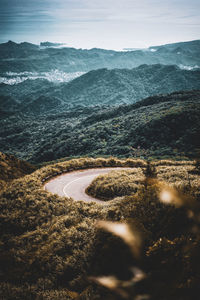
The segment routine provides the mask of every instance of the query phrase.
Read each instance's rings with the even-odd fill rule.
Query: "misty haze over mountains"
[[[94,48],[89,50],[85,49],[65,48],[60,49],[48,47],[42,50],[39,46],[28,43],[17,44],[10,41],[8,43],[0,44],[0,67],[1,73],[10,72],[49,72],[53,70],[59,70],[67,73],[72,72],[86,72],[94,69],[105,68],[128,68],[130,69],[138,66],[142,64],[175,64],[179,66],[192,67],[196,67],[200,66],[200,55],[199,51],[200,45],[200,40],[195,41],[168,45],[151,47],[145,51],[141,50],[122,52]]]
[[[9,41],[8,43],[0,44],[0,83],[10,84],[11,85],[18,84],[28,79],[32,80],[41,79],[45,79],[49,81],[57,83],[68,82],[90,70],[102,68],[106,68],[110,69],[117,68],[126,68],[131,69],[142,64],[161,64],[170,65],[174,64],[184,70],[195,70],[200,68],[200,56],[199,52],[200,42],[198,39],[197,41],[187,42],[158,46],[150,47],[146,49],[123,52],[100,49],[77,49],[68,47],[64,44],[45,42],[41,43],[40,46],[24,42],[19,44]]]
[[[36,72],[18,72],[20,73],[12,72],[8,72],[4,73],[4,77],[0,77],[0,83],[4,83],[10,85],[18,84],[28,79],[30,80],[45,79],[51,82],[57,83],[68,82],[80,76],[86,72],[80,72],[68,73],[57,70],[53,70],[49,72],[40,72],[42,73]]]
[[[146,97],[158,94],[164,94],[184,90],[195,90],[200,89],[200,69],[192,71],[182,70],[175,65],[170,66],[157,64],[158,65],[145,65],[132,69],[115,69],[111,70],[105,69],[100,69],[91,71],[75,79],[68,83],[64,83],[56,84],[52,81],[40,79],[34,80],[27,80],[15,85],[0,84],[0,95],[9,98],[9,111],[19,111],[30,114],[57,113],[80,106],[81,107],[90,107],[107,105],[108,106],[115,106],[123,104],[132,104]],[[5,110],[5,100],[0,106],[1,110]]]
[[[66,47],[67,45],[44,42],[40,46],[28,43],[18,44],[10,41],[0,45],[0,112],[1,118],[0,145],[2,151],[12,153],[22,158],[39,162],[71,155],[94,155],[98,154],[131,155],[131,145],[141,146],[149,150],[150,144],[144,141],[144,136],[152,125],[152,139],[157,139],[154,135],[154,124],[159,116],[159,136],[164,129],[162,123],[166,126],[170,126],[164,116],[170,114],[169,121],[175,113],[180,122],[185,122],[188,127],[187,137],[179,141],[179,151],[185,155],[192,151],[186,144],[191,134],[197,134],[199,126],[198,114],[200,82],[200,40],[150,47],[146,49],[130,51],[118,51],[99,49],[78,49]],[[163,106],[156,100],[154,105],[145,110],[148,118],[138,123],[141,108],[129,112],[129,105],[133,105],[148,97],[152,97],[163,94],[165,105],[163,114]],[[151,155],[174,155],[173,144],[169,147],[157,141],[151,151]],[[119,126],[117,135],[112,129],[112,123],[123,124],[123,119],[126,119],[126,127],[134,128],[132,118],[138,122],[134,132],[135,139],[131,138],[131,132],[124,132],[124,124]],[[86,146],[89,140],[94,137],[94,132],[99,132],[99,144]],[[98,115],[101,120],[100,125],[101,129],[96,129],[90,116]],[[185,121],[184,111],[191,111],[192,125]],[[125,112],[122,119],[114,115],[117,107]],[[168,105],[168,94],[177,92],[170,103],[170,112]],[[100,117],[106,113],[112,119],[110,123]],[[151,109],[156,110],[156,115],[151,116]],[[121,138],[125,135],[129,135],[131,139]],[[77,141],[81,148],[76,150]],[[173,142],[172,133],[168,133]],[[55,148],[49,155],[50,148]],[[108,141],[112,135],[113,142]],[[181,101],[185,96],[187,100]]]

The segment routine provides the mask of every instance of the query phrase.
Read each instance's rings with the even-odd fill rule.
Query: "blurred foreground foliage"
[[[183,300],[196,299],[194,295],[198,291],[200,279],[199,271],[200,267],[200,230],[199,226],[200,216],[199,202],[200,194],[200,186],[199,175],[193,171],[195,166],[193,161],[159,161],[151,163],[156,172],[156,176],[143,176],[148,169],[148,165],[145,161],[132,159],[120,160],[112,157],[107,159],[94,159],[90,158],[76,159],[47,166],[21,178],[13,180],[0,194],[0,262],[1,266],[0,277],[0,295],[2,299],[125,299],[170,299]],[[50,194],[43,189],[44,182],[57,175],[75,170],[110,166],[123,167],[131,167],[133,171],[121,176],[138,176],[139,188],[130,195],[119,195],[124,197],[112,199],[104,205],[95,203],[86,203]]]

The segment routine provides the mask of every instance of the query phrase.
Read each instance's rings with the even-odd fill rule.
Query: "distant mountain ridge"
[[[194,155],[195,149],[199,147],[200,117],[199,95],[200,85],[200,40],[188,42],[157,46],[133,51],[117,51],[94,48],[89,50],[66,47],[57,48],[49,42],[43,46],[35,45],[27,42],[18,44],[11,41],[0,45],[0,150],[10,153],[33,162],[41,162],[60,158],[64,156],[99,155],[131,156],[133,149],[141,148],[143,152],[147,151],[149,155],[157,156]],[[64,76],[66,80],[46,80],[51,76]]]
[[[159,49],[165,48],[170,51],[174,51],[178,49],[181,49],[185,51],[196,52],[196,54],[199,50],[200,46],[200,40],[194,40],[192,41],[180,42],[168,44],[166,44],[158,46],[153,46],[149,47],[150,51],[152,49],[160,50]]]
[[[0,97],[0,107],[2,110],[6,108],[4,105],[6,96],[10,103],[13,98],[13,103],[12,107],[15,109],[14,103],[19,105],[15,108],[21,112],[31,114],[39,114],[58,113],[81,106],[83,107],[104,106],[115,106],[123,104],[132,104],[146,97],[160,94],[164,94],[182,90],[195,90],[200,89],[200,70],[196,70],[192,71],[182,70],[176,66],[172,65],[167,66],[163,65],[142,65],[133,69],[115,69],[111,70],[105,69],[93,70],[75,79],[68,83],[54,84],[45,80],[36,80],[34,81],[28,80],[14,86],[10,86],[5,84],[0,84],[0,94],[3,98]],[[7,111],[15,111],[10,109]]]
[[[5,72],[10,71],[15,72],[34,71],[41,72],[48,71],[55,69],[66,72],[75,72],[79,71],[86,72],[96,69],[105,68],[111,69],[116,68],[127,68],[131,69],[143,64],[172,64],[188,66],[200,66],[200,40],[187,42],[151,47],[145,50],[127,51],[128,52],[99,49],[94,48],[89,50],[85,49],[77,49],[69,47],[59,49],[48,47],[41,49],[40,46],[27,43],[22,43],[18,44],[10,41],[8,43],[0,44],[0,68],[1,72]]]

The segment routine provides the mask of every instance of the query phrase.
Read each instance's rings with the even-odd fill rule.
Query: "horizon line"
[[[48,41],[40,41],[39,43],[35,43],[30,41],[19,41],[9,40],[9,39],[6,41],[0,42],[0,45],[10,43],[8,42],[12,42],[19,45],[25,43],[27,43],[38,46],[41,46],[41,43],[47,43],[58,44],[58,48],[57,46],[58,50],[60,45],[60,48],[73,48],[79,50],[79,49],[86,50],[100,49],[110,51],[131,51],[131,49],[133,49],[132,51],[143,50],[155,47],[158,47],[172,44],[183,43],[187,43],[200,41],[200,37],[199,39],[190,40],[164,43],[164,44],[151,45],[146,47],[126,47],[126,46],[117,50],[117,49],[106,48],[96,47],[95,46],[91,48],[83,47],[76,47],[72,45],[68,45],[68,44],[64,42]],[[51,46],[48,47],[51,48]],[[63,45],[64,47],[61,46]]]

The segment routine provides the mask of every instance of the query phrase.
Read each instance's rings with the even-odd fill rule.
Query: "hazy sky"
[[[82,48],[90,48],[95,47],[115,49],[120,49],[130,47],[137,48],[174,42],[200,39],[200,0],[94,0],[0,0],[0,42],[5,42],[9,40],[13,40],[17,42],[26,41],[37,43],[41,41],[63,42],[75,47]]]

